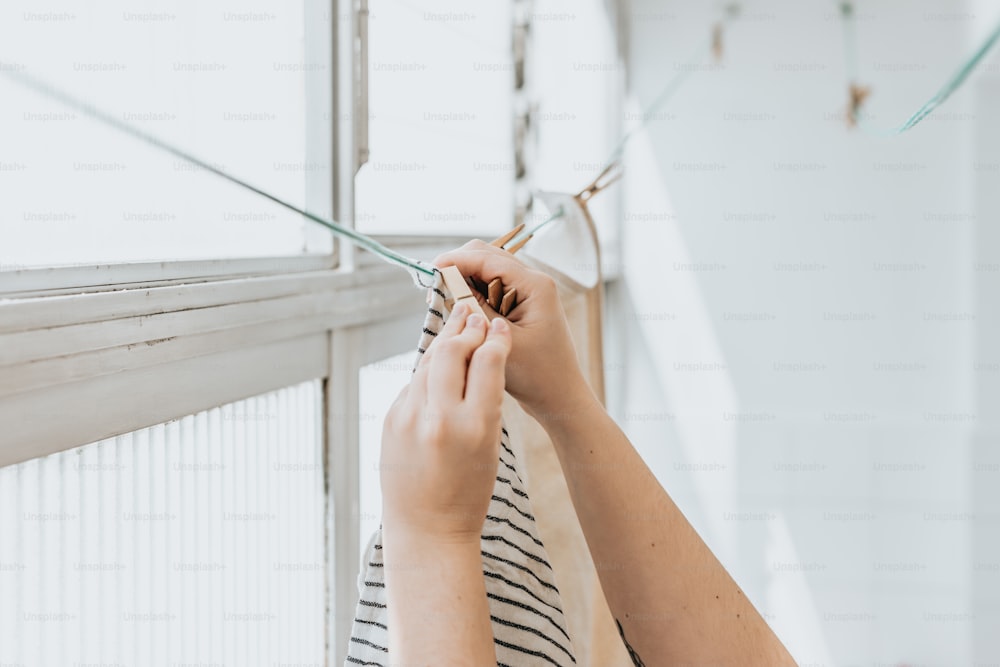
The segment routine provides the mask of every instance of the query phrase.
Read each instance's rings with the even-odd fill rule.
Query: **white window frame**
[[[417,324],[426,308],[409,275],[345,244],[336,244],[331,255],[142,263],[27,269],[0,274],[0,466],[47,455],[309,380],[324,380],[324,434],[327,567],[327,665],[343,665],[358,595],[356,583],[359,553],[359,373],[364,365],[415,349]],[[319,212],[328,210],[344,225],[354,222],[354,176],[366,156],[366,128],[354,119],[367,119],[359,64],[366,57],[357,37],[363,33],[364,0],[307,0],[307,17],[325,13],[333,21],[314,21],[307,30],[307,59],[334,61],[331,101],[308,99],[309,161],[333,161],[333,179],[322,179],[322,171],[307,184],[306,205]],[[385,242],[407,254],[427,259],[467,241],[468,237],[389,237]],[[324,88],[306,86],[309,96]]]
[[[359,552],[358,387],[361,366],[414,349],[425,305],[407,273],[385,265],[362,262],[352,270],[323,269],[293,273],[214,278],[186,284],[94,285],[90,292],[28,296],[0,301],[0,452],[0,465],[12,464],[188,415],[202,410],[317,378],[324,380],[324,401],[328,578],[328,640],[333,664],[342,664],[357,598],[356,582]],[[428,257],[467,240],[451,237],[408,249]]]
[[[330,255],[140,263],[25,269],[0,273],[0,447],[0,467],[51,454],[313,379],[323,379],[327,591],[327,665],[343,664],[358,595],[356,581],[359,562],[359,373],[363,365],[414,349],[425,303],[407,273],[358,253],[350,244],[337,244]],[[307,185],[307,206],[349,225],[353,222],[353,184],[365,141],[353,119],[368,116],[359,97],[358,9],[352,0],[307,0],[307,18],[322,15],[332,20],[307,23],[307,59],[333,62],[332,100],[314,99],[323,86],[307,87],[310,161],[333,161],[333,180],[319,173]],[[469,240],[463,237],[414,238],[389,241],[407,254],[428,258]]]
[[[304,62],[329,62],[334,64],[330,79],[325,68],[305,68],[305,163],[333,164],[333,180],[325,170],[305,170],[305,207],[313,213],[334,216],[348,226],[353,226],[353,176],[357,166],[354,157],[345,152],[354,150],[356,133],[352,125],[358,109],[368,103],[357,95],[357,44],[354,38],[358,29],[354,0],[302,0],[304,7]],[[335,239],[331,253],[275,257],[224,258],[201,260],[135,262],[19,269],[0,272],[0,297],[82,293],[126,287],[219,279],[225,277],[266,275],[312,271],[351,265],[351,248]],[[315,226],[305,230],[307,235],[329,234],[327,230]]]

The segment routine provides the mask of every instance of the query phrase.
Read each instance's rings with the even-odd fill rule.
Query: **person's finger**
[[[455,336],[464,329],[467,317],[472,312],[467,304],[458,303],[453,310],[442,328],[435,336],[422,356],[417,366],[418,370],[430,364],[431,360],[436,354],[435,350],[438,349],[437,343],[442,340]]]
[[[465,396],[465,402],[473,407],[486,408],[494,405],[498,409],[502,402],[505,384],[505,365],[512,348],[512,339],[510,325],[501,317],[491,323],[489,332],[485,340],[474,352],[469,365]]]
[[[487,322],[481,315],[473,313],[466,318],[465,327],[457,334],[446,336],[440,335],[433,345],[436,349],[434,357],[428,368],[428,402],[437,403],[439,407],[455,404],[461,401],[465,391],[466,379],[469,361],[472,357],[473,353],[483,342],[486,336]]]
[[[529,297],[533,290],[539,286],[540,278],[545,275],[531,269],[507,252],[480,241],[473,241],[466,244],[461,248],[442,254],[433,261],[436,266],[454,265],[466,276],[474,276],[486,284],[499,277],[505,289],[516,288],[520,302]]]
[[[510,253],[479,240],[473,240],[457,249],[446,252],[434,259],[433,264],[439,267],[451,265],[457,266],[464,276],[476,276],[487,283],[493,278],[499,277],[503,279],[512,280],[520,274],[529,270],[527,266]]]
[[[473,294],[479,304],[490,322],[497,317],[501,317],[500,313],[490,306],[485,295],[473,289]]]
[[[466,304],[457,304],[446,323],[431,342],[428,347],[421,355],[409,384],[413,396],[412,400],[422,406],[428,403],[430,384],[429,378],[433,360],[440,340],[447,339],[454,336],[463,329],[470,310]]]

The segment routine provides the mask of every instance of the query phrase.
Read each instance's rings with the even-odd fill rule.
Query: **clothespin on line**
[[[871,93],[871,88],[866,86],[862,86],[854,82],[849,85],[849,100],[846,118],[848,127],[853,128],[859,124],[860,114],[863,106],[868,97]]]
[[[473,313],[481,314],[485,319],[486,315],[464,277],[456,266],[448,266],[440,269],[446,286],[451,294],[451,299],[446,300],[446,306],[452,309],[459,303],[466,303],[470,308]]]
[[[720,63],[722,61],[724,54],[724,39],[723,26],[721,22],[718,22],[713,25],[711,42],[713,55],[716,63]]]
[[[463,301],[469,304],[473,312],[486,316],[469,284],[470,281],[483,296],[492,309],[505,317],[516,305],[516,288],[504,289],[500,278],[495,278],[488,285],[474,279],[468,281],[455,266],[441,268],[445,285],[452,294],[452,299],[446,301],[446,306],[452,308],[454,304]],[[597,194],[621,178],[623,174],[623,166],[620,159],[614,159],[600,172],[594,180],[573,197],[583,206]],[[491,242],[491,245],[504,249],[513,254],[522,248],[533,235],[529,234],[517,240],[526,224],[522,223],[515,228]],[[505,249],[505,245],[516,238],[512,246]]]
[[[446,306],[452,308],[454,304],[463,301],[469,304],[473,311],[486,316],[469,284],[470,281],[483,296],[492,309],[505,317],[516,305],[516,288],[504,289],[500,278],[496,278],[486,285],[475,279],[468,281],[455,266],[441,268],[445,284],[452,295],[452,299],[446,301]],[[573,197],[583,206],[597,194],[621,178],[623,174],[623,166],[620,159],[615,159],[608,164],[597,176],[594,180]],[[513,254],[522,248],[532,236],[531,234],[519,239],[509,248],[505,248],[506,244],[518,237],[526,225],[522,223],[517,227],[491,242],[491,245],[504,249]]]
[[[473,312],[485,316],[484,312],[468,283],[457,267],[453,266],[440,268],[446,286],[453,296],[445,303],[450,309],[459,302],[467,303]],[[487,303],[497,312],[505,317],[516,305],[516,287],[505,291],[500,278],[496,278],[487,285],[480,284],[476,285],[480,292],[484,294]],[[504,249],[513,254],[520,250],[531,237],[530,234],[514,243],[510,248],[503,248],[506,244],[516,237],[523,231],[526,224],[522,223],[511,231],[492,241],[491,245]]]
[[[721,63],[723,59],[725,50],[724,41],[724,21],[735,18],[739,16],[741,11],[740,3],[734,2],[725,7],[725,15],[722,20],[716,22],[712,27],[711,40],[711,46],[714,59],[716,63]]]
[[[582,204],[590,200],[597,194],[621,178],[623,174],[623,167],[620,159],[615,159],[606,166],[591,183],[581,190],[575,197]]]

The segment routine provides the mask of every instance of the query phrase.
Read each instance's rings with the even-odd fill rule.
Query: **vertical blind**
[[[57,454],[0,469],[0,664],[37,667],[80,665],[323,665],[325,660],[324,486],[322,464],[322,390],[319,381],[312,381]]]

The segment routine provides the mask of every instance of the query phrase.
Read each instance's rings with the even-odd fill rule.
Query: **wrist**
[[[383,547],[391,546],[391,551],[398,554],[415,554],[432,553],[444,551],[459,553],[463,551],[474,550],[477,555],[480,549],[480,534],[452,533],[436,533],[402,524],[395,524],[390,521],[384,521],[382,527]]]
[[[568,387],[553,393],[553,398],[544,405],[526,407],[526,411],[539,423],[555,443],[560,436],[572,432],[582,422],[595,415],[603,413],[603,407],[581,374],[578,380],[568,383]]]
[[[475,540],[468,539],[442,538],[424,535],[417,535],[407,531],[396,532],[383,528],[382,538],[383,550],[383,558],[387,574],[391,572],[404,579],[412,575],[420,579],[431,576],[435,572],[440,571],[444,572],[461,570],[478,571],[481,567],[481,547],[478,535]]]

